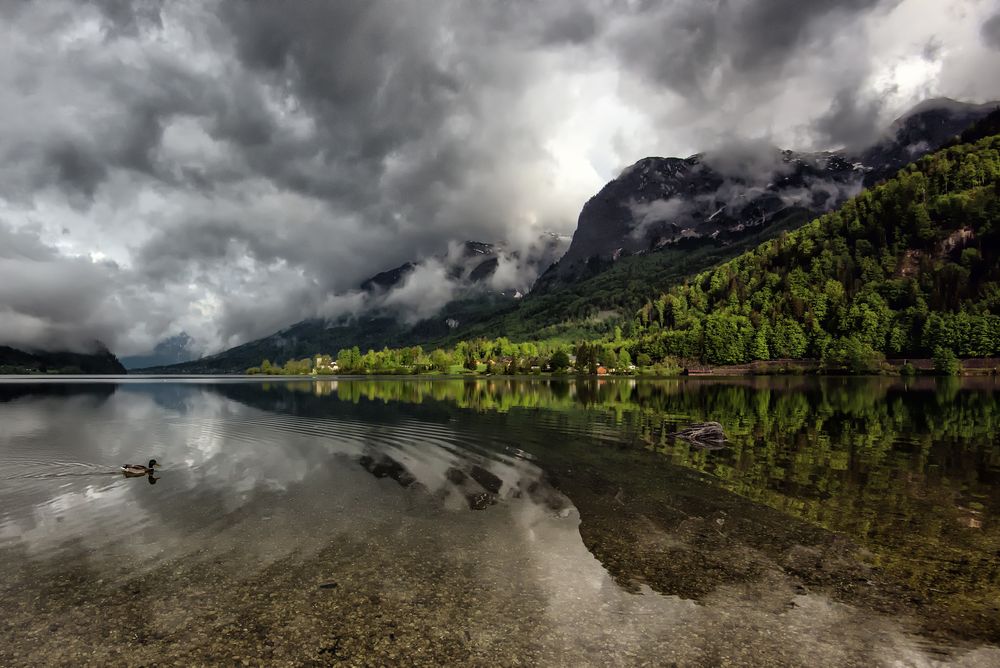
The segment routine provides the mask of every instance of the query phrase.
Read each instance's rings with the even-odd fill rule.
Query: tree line
[[[686,364],[737,365],[759,360],[817,359],[825,369],[877,370],[886,358],[932,357],[939,372],[954,373],[959,358],[1000,356],[1000,135],[938,151],[901,170],[896,177],[847,201],[842,207],[718,266],[688,278],[650,299],[635,313],[607,327],[612,332],[597,340],[554,339],[516,342],[504,337],[460,341],[453,348],[425,351],[421,346],[362,351],[357,347],[341,349],[334,358],[327,355],[274,365],[266,360],[248,373],[302,374],[331,372],[373,374],[468,373],[506,374],[560,372],[597,373],[599,369],[621,373],[649,371],[667,375],[680,372]]]
[[[849,200],[838,210],[825,215],[794,232],[787,233],[709,271],[703,272],[647,301],[633,319],[631,330],[638,340],[635,350],[658,360],[670,356],[700,359],[712,364],[739,364],[757,360],[816,357],[836,366],[884,356],[903,357],[933,356],[986,357],[1000,352],[1000,136],[992,136],[971,145],[959,145],[925,157],[890,180]]]

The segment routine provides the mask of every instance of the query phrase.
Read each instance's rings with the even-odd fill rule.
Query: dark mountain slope
[[[880,142],[855,158],[840,152],[806,154],[767,148],[688,158],[648,158],[635,164],[588,202],[581,214],[578,229],[565,256],[546,271],[523,300],[519,292],[496,293],[484,288],[497,270],[499,251],[489,244],[468,242],[449,268],[449,275],[469,287],[435,316],[410,326],[391,310],[374,308],[354,319],[303,321],[268,337],[198,361],[151,371],[174,373],[241,371],[266,359],[275,363],[357,344],[361,349],[421,344],[436,346],[478,336],[507,336],[519,340],[554,337],[579,338],[601,335],[617,324],[621,315],[636,311],[650,293],[728,259],[832,209],[862,188],[954,137],[971,122],[986,115],[992,107],[939,100],[923,104],[896,122]],[[412,262],[374,276],[362,285],[369,294],[383,295],[404,284],[420,263]],[[544,252],[531,261],[545,263]]]
[[[376,314],[348,319],[339,323],[318,319],[303,321],[270,336],[249,342],[217,354],[180,364],[132,370],[132,373],[155,374],[242,373],[266,359],[280,365],[291,359],[299,359],[323,352],[337,352],[340,348],[358,346],[363,350],[412,345],[449,338],[452,330],[449,320],[454,322],[459,318],[471,323],[490,318],[512,302],[510,298],[485,292],[477,298],[450,302],[435,318],[408,324],[389,314]]]
[[[0,345],[0,374],[56,373],[61,374],[125,374],[126,370],[116,357],[102,345],[94,354],[63,352],[26,351]]]
[[[387,304],[395,290],[405,287],[410,277],[420,266],[420,262],[409,262],[390,270],[379,273],[359,284],[369,307],[359,315],[327,320],[318,318],[302,321],[274,334],[207,357],[178,364],[150,366],[133,370],[138,373],[239,373],[266,360],[279,364],[324,351],[334,351],[356,345],[363,349],[410,345],[448,339],[458,327],[468,328],[515,307],[531,280],[495,284],[493,280],[501,262],[514,262],[534,277],[542,267],[550,265],[566,245],[557,237],[546,235],[528,252],[511,251],[502,245],[468,241],[452,249],[445,255],[424,260],[441,264],[454,291],[454,298],[431,318],[416,319]]]
[[[981,105],[962,103],[945,98],[928,100],[918,105],[894,122],[883,139],[861,153],[856,159],[868,167],[864,185],[869,186],[893,176],[899,169],[926,154],[952,143],[956,136],[976,124],[998,108],[998,102],[993,102]],[[962,141],[967,142],[980,138],[965,137]]]
[[[739,156],[695,156],[688,158],[646,158],[633,165],[585,204],[571,246],[558,264],[544,274],[535,287],[536,294],[599,272],[622,257],[661,250],[700,241],[710,243],[731,243],[750,232],[792,218],[828,210],[861,189],[865,168],[835,153],[805,154],[767,149],[741,165]]]
[[[490,338],[505,336],[518,341],[555,338],[574,340],[603,337],[622,324],[621,315],[632,313],[647,300],[649,294],[732,258],[784,232],[796,229],[810,220],[811,216],[803,211],[776,223],[750,232],[728,243],[717,241],[694,241],[681,243],[657,252],[624,257],[615,262],[609,262],[596,274],[558,287],[552,291],[528,294],[525,298],[477,322],[468,322],[444,338],[431,343],[449,345],[459,340],[481,337]]]
[[[862,189],[887,178],[914,160],[947,144],[963,131],[998,107],[997,103],[978,105],[938,99],[925,101],[897,120],[876,144],[854,155],[843,152],[800,153],[775,149],[736,147],[730,152],[698,155],[687,158],[647,158],[638,162],[608,184],[583,207],[572,243],[562,259],[542,275],[532,292],[536,295],[600,273],[625,256],[648,253],[695,241],[718,245],[735,244],[749,233],[757,233],[770,226],[785,226],[791,218],[800,222],[834,208]]]
[[[181,363],[192,360],[197,356],[190,350],[190,346],[193,341],[185,332],[166,339],[157,344],[149,354],[129,356],[121,358],[122,365],[128,369],[135,369],[160,365],[165,365]]]

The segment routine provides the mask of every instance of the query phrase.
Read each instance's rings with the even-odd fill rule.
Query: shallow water
[[[0,665],[392,664],[421,665],[1000,665],[1000,385],[990,381],[779,379],[640,381],[453,380],[0,382]],[[675,430],[704,419],[722,422],[729,440],[723,449],[707,449],[669,437]],[[121,477],[116,468],[154,457],[162,464],[154,479]]]

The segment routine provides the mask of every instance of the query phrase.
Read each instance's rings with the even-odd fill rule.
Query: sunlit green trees
[[[437,371],[442,372],[449,372],[451,364],[451,359],[447,353],[440,349],[435,349],[431,354],[430,359],[432,368]]]
[[[554,371],[565,371],[570,365],[569,355],[563,350],[557,350],[552,356],[549,361],[550,368]]]
[[[636,340],[630,352],[648,355],[653,362],[672,356],[700,359],[711,364],[740,364],[751,360],[814,357],[855,370],[876,364],[880,355],[927,357],[939,346],[961,357],[1000,355],[1000,136],[991,136],[973,144],[955,146],[926,157],[900,172],[895,178],[846,202],[840,210],[825,215],[795,232],[783,234],[734,259],[650,299],[637,314],[631,333]]]
[[[949,348],[941,346],[935,349],[932,357],[935,371],[940,374],[952,376],[958,374],[961,370],[961,365],[953,351]]]

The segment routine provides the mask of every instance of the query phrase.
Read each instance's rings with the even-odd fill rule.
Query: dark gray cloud
[[[1000,11],[990,17],[983,23],[981,31],[982,36],[987,45],[996,50],[1000,51]]]
[[[626,58],[652,79],[682,94],[710,98],[718,88],[744,88],[758,86],[762,81],[772,86],[784,70],[811,51],[826,48],[838,34],[855,28],[856,20],[875,10],[886,11],[899,0],[840,0],[828,2],[802,2],[798,0],[762,0],[751,2],[708,0],[704,1],[666,3],[648,2],[635,5],[631,14],[615,31],[614,43]]]
[[[740,36],[732,50],[733,61],[739,71],[752,72],[783,67],[788,59],[797,55],[801,48],[823,48],[841,31],[855,27],[855,18],[873,10],[887,11],[897,4],[900,0],[832,0],[825,2],[802,2],[798,0],[763,0],[752,3],[744,3],[741,10],[737,12],[734,32]]]
[[[935,62],[940,58],[944,44],[936,37],[931,37],[926,42],[921,52],[922,58],[929,62]]]
[[[308,317],[365,308],[353,290],[365,277],[408,260],[438,255],[456,241],[475,239],[529,247],[544,232],[572,233],[582,203],[625,165],[649,154],[682,155],[719,145],[721,136],[762,146],[777,141],[803,148],[860,143],[925,90],[909,82],[912,58],[949,75],[920,74],[935,93],[977,97],[1000,94],[1000,83],[980,76],[986,47],[967,56],[949,48],[979,30],[984,18],[939,9],[926,27],[914,26],[914,0],[845,0],[817,3],[782,0],[533,0],[492,2],[372,0],[257,2],[230,0],[165,3],[148,0],[53,0],[43,3],[0,2],[5,39],[0,54],[0,216],[23,258],[7,259],[0,340],[67,344],[78,321],[80,341],[99,337],[123,354],[150,348],[159,339],[186,329],[206,350],[232,345]],[[427,314],[454,289],[428,263],[414,284],[385,302],[414,301],[411,313]],[[505,261],[502,273],[513,286],[535,268]],[[770,148],[743,161],[769,160]],[[46,275],[66,282],[61,293]],[[991,18],[981,30],[991,40]]]
[[[143,30],[154,30],[162,27],[162,19],[160,9],[161,2],[157,0],[89,0],[96,7],[107,20],[109,29],[116,35],[123,35],[136,36]]]
[[[542,37],[545,42],[556,44],[568,43],[573,44],[582,44],[590,41],[596,36],[598,31],[597,18],[588,8],[582,5],[578,5],[566,8],[559,8],[560,13],[554,16],[551,21],[546,24]]]
[[[844,147],[850,150],[856,150],[874,143],[884,129],[881,123],[881,112],[885,102],[884,98],[865,95],[855,88],[839,90],[833,99],[828,112],[818,118],[813,126],[818,135],[831,147]]]
[[[114,265],[94,263],[87,260],[60,256],[57,250],[43,243],[35,232],[28,229],[14,230],[0,221],[0,319],[3,337],[2,343],[39,348],[69,348],[85,352],[95,339],[114,340],[114,329],[123,324],[123,319],[118,317],[109,301],[113,292],[113,277],[117,269]]]

